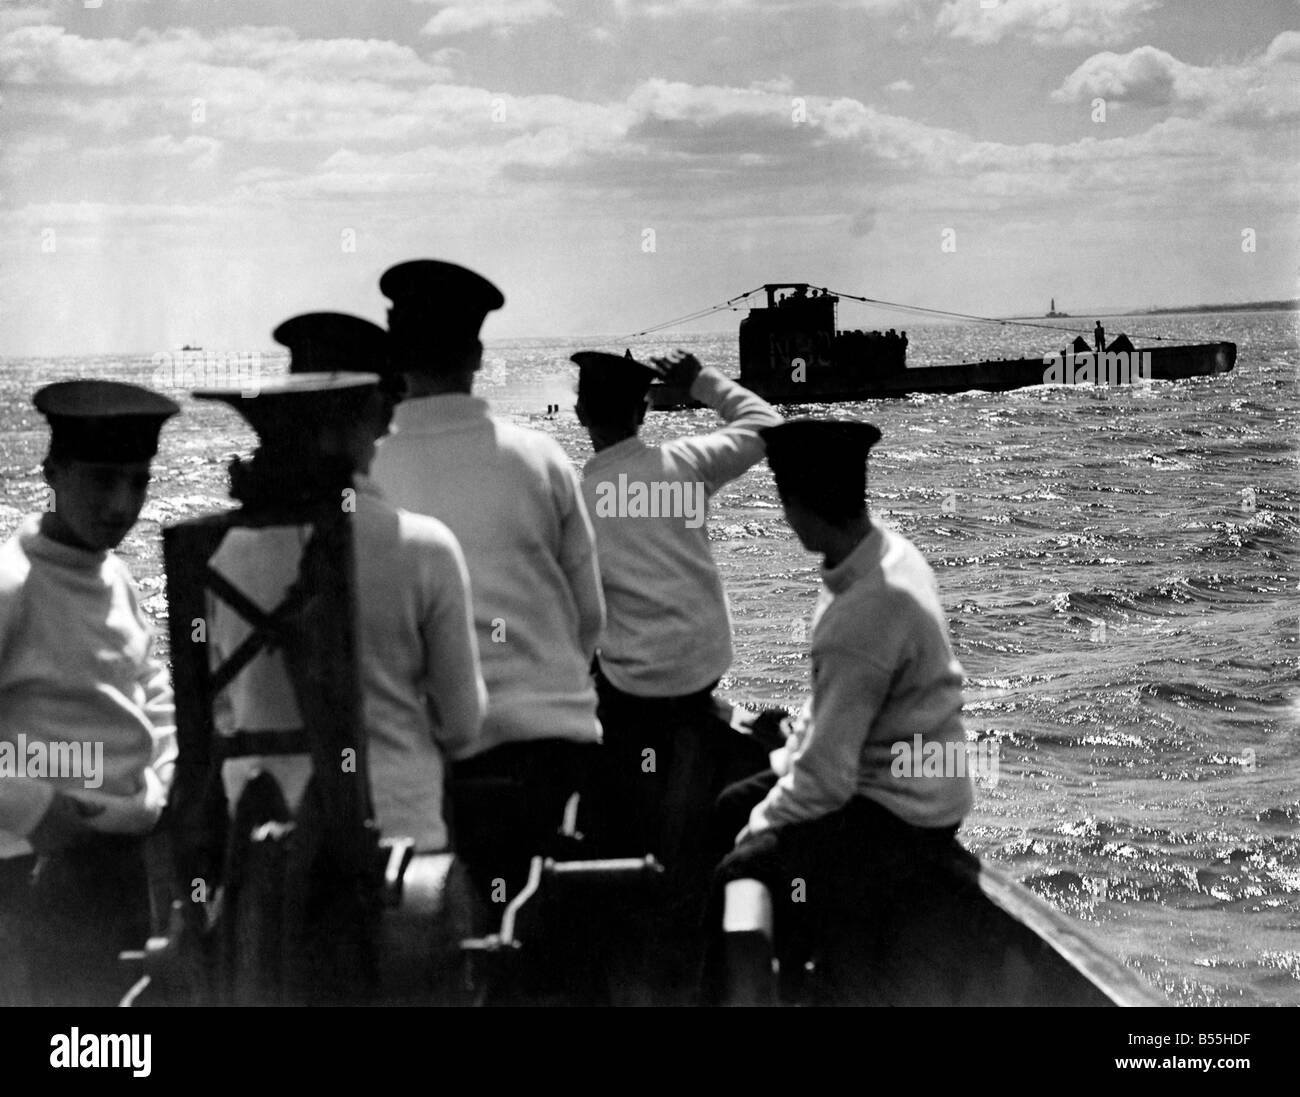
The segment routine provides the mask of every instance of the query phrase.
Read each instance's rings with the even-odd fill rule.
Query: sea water
[[[998,781],[977,781],[976,807],[961,831],[963,842],[1090,927],[1102,944],[1181,1004],[1300,1004],[1300,483],[1297,314],[1259,312],[1102,318],[1108,333],[1166,337],[1176,343],[1237,342],[1237,368],[1229,375],[1115,387],[1048,387],[787,409],[789,414],[867,418],[884,432],[870,462],[870,510],[918,545],[934,569],[957,653],[965,670],[967,736],[997,746]],[[807,627],[819,583],[818,564],[785,527],[767,467],[762,463],[712,500],[709,537],[733,607],[736,658],[719,691],[736,702],[795,706],[808,686]],[[226,464],[253,441],[233,410],[175,393],[186,412],[165,429],[150,501],[121,551],[139,580],[146,610],[161,624],[166,614],[159,527],[227,505]],[[488,345],[481,391],[501,414],[551,434],[579,467],[591,450],[572,413],[575,349],[590,348],[649,355],[684,345],[708,364],[736,373],[736,338],[730,334],[675,336],[629,342],[612,337],[518,340]],[[7,537],[24,514],[48,505],[38,468],[48,434],[29,397],[39,384],[80,376],[151,382],[157,364],[146,354],[71,359],[9,359],[0,364],[0,533]],[[974,325],[913,327],[909,332],[911,365],[1052,354],[1097,316],[1061,331]],[[713,411],[650,414],[643,434],[650,442],[715,427]],[[284,361],[266,353],[267,376],[284,371]]]

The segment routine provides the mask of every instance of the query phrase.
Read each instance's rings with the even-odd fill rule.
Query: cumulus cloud
[[[839,217],[852,235],[865,235],[894,212],[930,209],[1006,210],[1062,202],[1089,192],[1156,208],[1201,183],[1214,190],[1276,187],[1280,173],[1240,167],[1258,159],[1247,138],[1208,138],[1206,126],[1289,111],[1285,77],[1300,58],[1300,33],[1281,34],[1258,59],[1238,66],[1196,67],[1150,46],[1088,58],[1056,91],[1057,102],[1101,96],[1151,105],[1179,104],[1192,117],[1168,120],[1144,134],[1063,144],[987,142],[846,97],[804,96],[796,113],[793,81],[780,76],[743,87],[646,78],[615,97],[593,101],[543,94],[505,96],[455,81],[435,63],[394,42],[304,39],[283,28],[232,28],[203,36],[193,30],[143,31],[131,39],[83,39],[54,27],[23,26],[0,41],[0,80],[21,91],[23,131],[8,146],[4,167],[41,163],[41,194],[60,199],[101,194],[76,169],[67,133],[90,159],[148,162],[150,199],[192,202],[194,172],[210,168],[213,199],[271,207],[308,202],[367,204],[377,216],[402,217],[403,203],[438,196],[440,208],[471,209],[488,197],[511,205],[571,203],[576,193],[590,209],[640,208],[731,221],[808,212]],[[129,194],[141,175],[125,171],[110,175]],[[205,99],[206,120],[191,125],[192,98]],[[891,93],[913,90],[910,80],[889,84]],[[1210,139],[1224,156],[1202,156]],[[1219,171],[1226,157],[1237,167]]]
[[[130,39],[80,37],[53,26],[24,27],[0,38],[0,81],[13,93],[12,119],[107,131],[128,131],[136,127],[191,127],[196,101],[201,101],[204,131],[216,137],[261,142],[298,143],[412,139],[455,123],[460,112],[486,123],[489,109],[486,93],[447,86],[450,70],[421,58],[413,49],[389,41],[352,39],[300,39],[288,28],[233,27],[207,37],[190,28],[140,31]]]
[[[998,0],[996,6],[986,8],[970,0],[948,0],[938,13],[936,26],[953,37],[981,44],[994,44],[1006,37],[1027,37],[1037,45],[1070,47],[1115,44],[1131,37],[1145,26],[1145,15],[1160,5],[1160,0]]]
[[[1147,107],[1175,107],[1200,112],[1209,121],[1250,126],[1292,122],[1300,117],[1300,32],[1288,31],[1278,35],[1261,55],[1241,62],[1198,67],[1181,61],[1167,52],[1148,45],[1120,54],[1105,51],[1086,59],[1051,95],[1056,102],[1077,102],[1095,97]]]
[[[784,14],[807,8],[806,0],[662,0],[648,3],[644,0],[614,0],[615,11],[621,16],[638,15],[662,19],[685,15],[705,15],[718,14],[740,17],[751,17],[764,14]],[[830,0],[830,6],[875,15],[884,15],[910,7],[915,0]]]
[[[163,236],[179,227],[203,222],[218,223],[228,216],[229,210],[208,202],[183,204],[140,203],[109,203],[93,201],[32,203],[8,216],[29,231],[41,225],[55,225],[79,228],[92,228],[111,223],[149,229],[164,229]]]
[[[903,93],[910,93],[914,91],[915,87],[909,80],[903,79],[899,79],[887,85],[885,90],[892,92]]]
[[[1099,147],[1118,155],[1121,146],[1087,139],[1065,146],[990,143],[843,97],[799,97],[790,78],[776,77],[741,87],[647,78],[610,100],[585,101],[561,95],[503,95],[455,81],[442,67],[391,41],[300,38],[285,28],[230,28],[205,37],[192,29],[142,31],[131,39],[85,39],[55,27],[27,25],[0,39],[0,80],[21,93],[21,122],[7,166],[64,157],[68,146],[34,141],[37,133],[73,134],[98,157],[141,158],[158,165],[152,194],[186,199],[194,170],[228,163],[239,173],[214,177],[236,200],[287,201],[294,197],[352,196],[362,199],[392,194],[482,195],[496,188],[515,197],[580,190],[616,203],[629,195],[668,206],[690,199],[713,203],[723,217],[802,198],[813,187],[829,209],[858,217],[863,186],[876,189],[875,205],[1036,200],[1074,187],[1122,186],[1112,172],[1138,169],[1099,162]],[[1154,47],[1090,57],[1056,91],[1057,102],[1101,96],[1136,103],[1204,108],[1209,125],[1292,114],[1300,32],[1280,35],[1259,58],[1238,66],[1193,67]],[[1139,163],[1158,142],[1150,136],[1121,150]],[[80,194],[85,180],[68,169],[64,189]],[[193,98],[205,101],[201,125],[190,120]],[[891,93],[912,91],[910,80],[889,84]],[[1143,178],[1169,178],[1142,163]],[[42,185],[59,195],[57,172]]]
[[[100,162],[123,161],[137,163],[142,160],[171,160],[182,162],[192,171],[208,170],[214,166],[223,146],[221,141],[211,137],[191,134],[179,139],[168,133],[123,143],[119,145],[84,148],[78,154],[81,159]]]
[[[46,5],[32,5],[6,6],[0,9],[0,35],[21,26],[45,23],[50,21],[53,17],[53,10]]]
[[[21,86],[104,87],[153,86],[185,80],[198,89],[213,70],[257,70],[276,78],[302,77],[339,80],[377,76],[387,82],[427,81],[444,77],[447,71],[420,58],[414,50],[390,41],[370,39],[299,39],[291,29],[282,27],[235,27],[207,36],[192,28],[174,28],[162,31],[143,29],[130,39],[80,37],[52,24],[21,27],[0,38],[0,82]]]
[[[654,19],[666,19],[689,15],[710,15],[715,14],[738,17],[766,12],[784,12],[793,7],[793,0],[665,0],[661,2],[646,2],[636,3],[622,2],[615,4],[619,14],[624,16],[633,15]]]
[[[879,216],[928,210],[975,211],[1005,218],[1016,209],[1044,216],[1082,200],[1104,201],[1114,209],[1163,211],[1174,193],[1195,205],[1197,194],[1265,201],[1291,170],[1282,161],[1262,161],[1250,133],[1226,130],[1213,137],[1220,156],[1206,157],[1207,122],[1191,118],[1171,118],[1142,133],[1099,139],[1092,135],[1067,144],[980,141],[960,133],[878,110],[853,99],[806,98],[807,123],[792,125],[789,96],[757,88],[735,88],[652,80],[635,87],[626,99],[625,137],[598,145],[573,144],[551,160],[502,166],[509,177],[534,183],[551,182],[566,192],[629,196],[651,208],[666,209],[677,203],[731,222],[755,215],[838,214],[847,219],[851,235],[869,233]],[[862,194],[872,194],[871,214],[863,213]]]
[[[1263,56],[1266,63],[1300,61],[1300,31],[1287,31],[1278,35],[1270,45]]]
[[[432,36],[453,36],[487,28],[500,31],[561,15],[560,9],[550,0],[474,0],[467,2],[460,0],[417,0],[418,3],[435,5],[439,10],[423,27],[423,33]]]
[[[1197,95],[1198,75],[1210,71],[1185,64],[1166,52],[1151,46],[1143,46],[1122,55],[1111,52],[1098,53],[1081,64],[1052,95],[1054,101],[1077,101],[1098,95],[1111,100],[1158,107]]]

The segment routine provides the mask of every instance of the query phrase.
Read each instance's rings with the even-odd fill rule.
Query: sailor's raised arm
[[[427,669],[425,692],[437,716],[435,737],[453,758],[460,756],[476,743],[487,707],[487,693],[481,672],[474,625],[469,577],[461,547],[449,533],[445,546],[445,566],[438,569],[435,592],[420,627],[426,653]]]
[[[691,355],[678,352],[673,358],[656,361],[668,379],[689,382],[690,396],[717,411],[725,424],[711,433],[679,439],[669,444],[699,469],[710,495],[728,482],[741,476],[764,456],[764,444],[757,431],[783,422],[782,418],[772,405],[712,367],[704,367]]]

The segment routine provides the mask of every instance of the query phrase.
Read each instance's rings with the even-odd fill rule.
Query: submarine
[[[767,303],[750,309],[739,327],[740,383],[773,404],[830,403],[905,397],[917,393],[955,393],[977,390],[996,392],[1052,383],[1120,384],[1130,380],[1178,380],[1229,372],[1235,367],[1237,348],[1233,342],[1137,347],[1126,334],[1119,335],[1098,354],[1081,336],[1065,349],[1039,357],[1025,357],[956,364],[915,367],[906,364],[907,335],[837,329],[837,308],[841,295],[806,283],[768,283],[761,287]],[[681,387],[657,381],[650,388],[651,407],[661,411],[701,406]]]

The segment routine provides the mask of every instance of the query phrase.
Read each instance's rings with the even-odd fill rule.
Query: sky
[[[1021,315],[1106,305],[1140,307],[1295,297],[1300,250],[1300,0],[476,0],[0,0],[0,355],[155,353],[189,342],[233,352],[272,348],[270,329],[295,313],[333,308],[384,322],[378,276],[392,263],[425,256],[463,263],[495,281],[507,303],[484,324],[484,339],[630,333],[774,281],[805,281],[871,297],[983,315]],[[725,313],[698,326],[723,331],[737,319]]]

